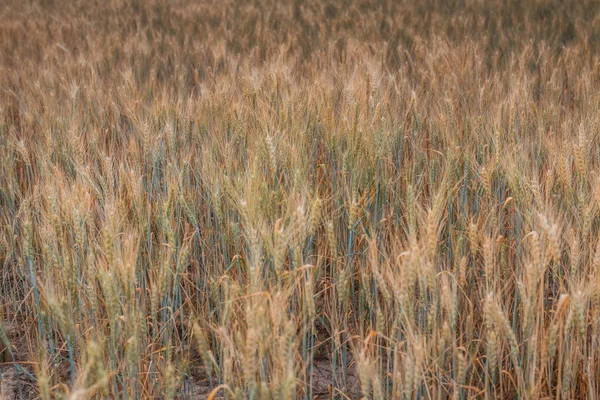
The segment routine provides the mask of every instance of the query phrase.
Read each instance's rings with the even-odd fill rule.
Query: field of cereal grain
[[[598,400],[600,390],[600,4],[596,1],[518,0],[281,0],[131,0],[3,0],[0,5],[0,397],[8,399],[374,399],[579,399]]]

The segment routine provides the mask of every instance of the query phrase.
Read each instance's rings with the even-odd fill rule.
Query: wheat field
[[[459,399],[600,399],[600,4],[596,1],[518,0],[340,0],[189,1],[185,0],[3,0],[0,11],[0,398],[11,399]]]

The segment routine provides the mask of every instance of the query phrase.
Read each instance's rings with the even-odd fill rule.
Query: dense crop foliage
[[[4,0],[0,6],[0,332],[2,398],[86,398],[371,399],[597,399],[600,386],[600,5],[593,1],[441,1],[216,1],[116,0],[100,1]]]

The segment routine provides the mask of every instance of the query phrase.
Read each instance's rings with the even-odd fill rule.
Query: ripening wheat
[[[161,0],[107,1],[3,0],[0,13],[0,397],[54,399],[458,399],[599,399],[600,387],[600,6],[597,1],[359,0],[291,0],[221,1]]]

